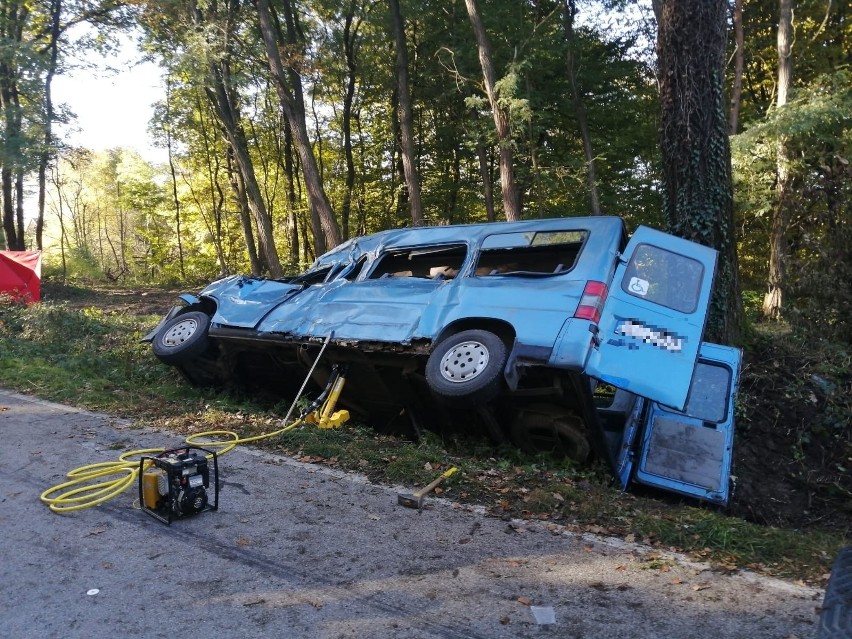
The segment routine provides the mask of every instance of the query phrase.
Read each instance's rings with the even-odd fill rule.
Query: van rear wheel
[[[523,451],[530,454],[547,453],[558,459],[567,458],[581,463],[586,461],[590,453],[590,444],[582,421],[579,417],[556,406],[543,406],[526,407],[520,410],[510,426],[510,436],[514,444]]]
[[[486,330],[472,329],[453,334],[439,343],[429,357],[426,367],[426,377],[428,385],[434,394],[457,405],[463,403],[469,403],[471,408],[479,406],[494,398],[500,392],[503,371],[507,357],[507,348],[498,336]]]

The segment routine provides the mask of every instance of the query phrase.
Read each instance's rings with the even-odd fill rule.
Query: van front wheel
[[[209,343],[207,335],[211,318],[203,312],[193,311],[181,314],[168,321],[155,336],[152,345],[153,352],[163,363],[174,365],[190,362],[205,352]]]
[[[437,345],[429,357],[426,367],[426,378],[430,388],[434,394],[455,404],[468,403],[473,407],[483,404],[492,399],[499,393],[502,383],[502,375],[507,357],[507,347],[498,336],[486,330],[473,329],[457,333],[446,338]]]

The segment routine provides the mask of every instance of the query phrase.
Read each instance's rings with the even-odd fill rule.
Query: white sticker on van
[[[650,284],[647,280],[636,277],[632,277],[628,285],[629,292],[642,297],[647,296]]]
[[[636,320],[627,320],[616,326],[615,332],[622,335],[637,338],[645,342],[672,352],[678,352],[682,351],[684,339],[675,335],[664,329],[659,329],[655,327],[650,327]]]

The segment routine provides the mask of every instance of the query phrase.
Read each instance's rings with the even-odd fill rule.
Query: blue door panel
[[[733,400],[738,382],[741,357],[740,349],[703,343],[698,366],[685,411],[680,412],[652,403],[649,409],[639,451],[639,461],[634,475],[637,482],[724,505],[728,501],[734,432],[734,411]]]
[[[710,248],[645,227],[639,227],[625,249],[623,260],[616,269],[602,313],[596,345],[588,359],[585,372],[591,376],[633,393],[679,409],[685,405],[703,333],[711,293],[717,252]]]
[[[297,336],[324,336],[333,331],[336,340],[348,339],[407,343],[417,332],[421,316],[435,294],[445,283],[415,278],[401,278],[397,280],[369,280],[352,282],[339,280],[323,286],[313,287],[271,313],[258,328],[263,331],[289,334]]]

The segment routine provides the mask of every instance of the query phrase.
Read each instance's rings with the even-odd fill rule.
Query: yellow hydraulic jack
[[[315,400],[314,405],[322,404],[318,408],[309,412],[304,419],[305,422],[314,424],[321,429],[331,429],[340,427],[350,419],[350,413],[346,410],[334,410],[345,383],[345,368],[341,372],[335,366],[323,393]]]

